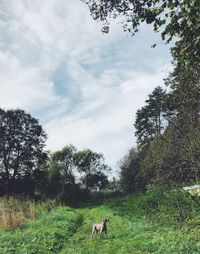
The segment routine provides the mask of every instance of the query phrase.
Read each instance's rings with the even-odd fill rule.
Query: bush
[[[159,187],[154,187],[149,189],[146,194],[141,197],[143,197],[140,201],[140,207],[144,210],[146,215],[152,219],[159,222],[170,222],[174,223],[178,222],[182,222],[190,219],[198,214],[198,206],[200,209],[200,201],[198,197],[193,197],[188,193],[179,188]]]

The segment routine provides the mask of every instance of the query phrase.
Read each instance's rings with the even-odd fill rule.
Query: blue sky
[[[133,123],[135,118],[136,110],[142,106],[148,94],[158,85],[163,85],[163,81],[171,67],[169,49],[161,40],[158,34],[153,33],[151,27],[143,25],[138,33],[133,37],[123,32],[121,26],[114,21],[111,26],[110,33],[105,35],[101,33],[101,24],[93,20],[90,16],[87,6],[78,0],[0,0],[0,107],[7,108],[22,108],[40,120],[48,135],[47,148],[53,151],[59,149],[68,144],[74,144],[78,149],[89,148],[104,154],[107,163],[115,169],[117,163],[127,151],[135,143]],[[149,47],[156,42],[158,46],[153,49]]]

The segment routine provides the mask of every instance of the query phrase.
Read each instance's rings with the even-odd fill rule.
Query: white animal
[[[106,236],[107,234],[107,223],[109,220],[110,219],[106,218],[104,219],[103,219],[101,224],[94,224],[92,227],[92,237],[96,235],[97,231],[98,232],[100,233],[100,237],[103,232],[104,232]]]

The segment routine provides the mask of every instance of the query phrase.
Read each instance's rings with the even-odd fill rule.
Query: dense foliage
[[[143,185],[154,184],[189,184],[192,182],[198,182],[200,178],[200,101],[200,89],[198,79],[195,80],[196,76],[190,77],[186,74],[180,77],[172,73],[166,81],[171,88],[170,92],[167,93],[159,87],[155,88],[153,92],[148,97],[143,107],[137,111],[135,124],[138,149],[133,149],[134,153],[129,151],[120,164],[120,182],[123,192],[137,191],[141,188],[136,188],[138,179],[142,179]]]
[[[53,198],[61,202],[67,202],[74,205],[83,200],[87,199],[90,191],[105,189],[108,185],[108,181],[107,174],[110,169],[105,163],[103,155],[87,149],[79,151],[72,145],[66,146],[62,149],[53,153],[44,151],[45,144],[47,136],[37,120],[22,110],[6,110],[0,109],[0,187],[1,195],[6,194],[22,194],[37,199]]]
[[[22,110],[6,110],[0,109],[0,189],[2,193],[11,193],[22,192],[31,193],[33,190],[37,182],[37,178],[39,177],[40,173],[40,168],[41,164],[45,161],[46,155],[43,151],[45,144],[46,139],[46,135],[42,128],[37,119],[33,118],[31,115],[26,113]]]
[[[137,192],[143,190],[145,186],[146,182],[145,177],[142,176],[140,172],[140,168],[141,154],[139,154],[139,152],[132,148],[133,149],[130,149],[127,155],[125,155],[119,163],[120,171],[120,181],[121,191],[127,193]]]
[[[38,184],[36,193],[37,193],[38,198],[43,197],[52,198],[57,200],[61,202],[67,202],[68,204],[75,205],[84,200],[88,199],[90,195],[90,192],[99,190],[101,191],[107,188],[108,184],[108,178],[107,174],[110,169],[105,163],[104,159],[102,154],[94,152],[88,149],[78,151],[74,146],[70,145],[60,150],[53,153],[49,153],[47,162],[43,166],[43,175],[41,180],[40,178],[40,184]]]

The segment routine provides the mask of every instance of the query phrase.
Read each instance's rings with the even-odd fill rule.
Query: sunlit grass
[[[152,253],[159,254],[199,254],[200,246],[200,215],[198,212],[199,202],[198,198],[191,197],[187,194],[178,191],[164,188],[155,189],[150,192],[141,194],[136,196],[132,196],[121,198],[111,199],[101,205],[94,207],[87,207],[77,210],[83,216],[83,223],[77,231],[66,243],[61,253],[62,254],[124,254],[128,253],[139,254],[148,254]],[[94,239],[91,236],[92,223],[100,223],[104,217],[109,217],[108,230],[108,236],[100,238],[97,235]]]
[[[198,244],[199,240],[198,234],[199,232],[196,226],[192,235],[188,227],[178,227],[171,225],[164,225],[156,224],[144,218],[134,217],[134,214],[123,215],[113,208],[109,208],[106,204],[92,208],[84,208],[79,210],[79,212],[83,217],[83,223],[77,231],[66,243],[61,253],[62,254],[123,254],[129,253],[138,254],[147,254],[151,253],[160,254],[169,254],[174,253],[179,254],[199,254],[199,248]],[[105,217],[110,217],[110,220],[108,224],[108,237],[102,236],[100,239],[99,235],[93,238],[91,236],[91,224],[100,222]],[[129,197],[129,204],[135,200]],[[120,207],[121,203],[116,203],[116,206]]]
[[[200,246],[200,226],[199,201],[198,197],[191,197],[186,194],[169,189],[161,188],[140,195],[121,198],[115,198],[108,200],[100,205],[87,206],[77,209],[73,209],[66,207],[57,207],[50,212],[45,212],[36,219],[15,230],[0,231],[0,253],[35,254],[57,253],[64,254],[124,254],[128,253],[139,254],[199,254]],[[108,235],[100,238],[98,234],[95,238],[91,238],[92,224],[101,222],[104,217],[109,217],[108,228]],[[44,203],[36,207],[38,211],[44,211]],[[45,210],[52,206],[46,202]]]

